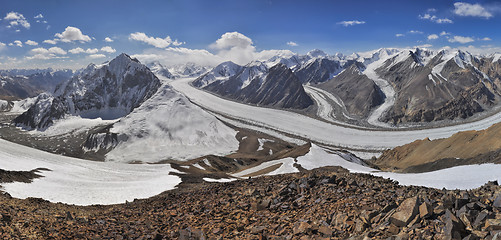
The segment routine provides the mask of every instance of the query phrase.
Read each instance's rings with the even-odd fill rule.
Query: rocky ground
[[[138,200],[121,205],[99,206],[73,206],[36,199],[21,200],[12,198],[7,194],[0,194],[0,238],[5,239],[499,239],[501,235],[501,187],[494,181],[480,188],[468,191],[453,191],[401,186],[393,181],[364,174],[351,174],[340,168],[330,167],[301,173],[254,178],[225,183],[212,183],[190,184],[148,199]]]

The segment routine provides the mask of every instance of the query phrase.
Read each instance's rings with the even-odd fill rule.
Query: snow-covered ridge
[[[193,104],[185,97],[166,84],[161,87],[157,93],[129,114],[116,123],[110,131],[118,135],[118,145],[106,155],[106,161],[123,162],[156,162],[169,159],[182,160],[187,160],[210,154],[225,155],[237,150],[239,144],[235,137],[237,132],[225,125],[212,115]]]

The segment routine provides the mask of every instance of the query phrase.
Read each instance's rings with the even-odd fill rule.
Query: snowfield
[[[486,164],[461,166],[425,173],[401,173],[383,172],[348,161],[336,154],[330,154],[320,147],[313,145],[310,150],[306,155],[297,158],[297,163],[304,168],[309,170],[321,167],[330,166],[340,166],[347,169],[353,173],[366,173],[398,181],[401,185],[410,185],[430,187],[440,189],[444,188],[449,189],[471,189],[479,187],[490,181],[501,181],[501,164]],[[294,159],[290,158],[277,160],[263,163],[261,165],[233,174],[236,178],[259,171],[279,163],[282,164],[280,168],[264,175],[273,175],[299,172],[297,168],[293,167]]]
[[[193,102],[200,106],[218,114],[224,115],[255,126],[273,133],[270,129],[276,131],[289,134],[293,136],[310,140],[325,145],[345,148],[362,151],[367,150],[373,150],[380,151],[409,143],[419,139],[423,139],[429,137],[431,139],[446,138],[460,131],[477,130],[485,129],[493,124],[501,121],[501,112],[478,121],[474,122],[451,126],[430,129],[414,130],[382,130],[378,131],[358,129],[335,125],[318,120],[299,114],[287,111],[267,108],[262,108],[243,104],[223,99],[204,91],[194,88],[189,84],[193,79],[188,78],[174,81],[170,83],[174,88],[182,93],[186,96]],[[280,135],[275,136],[280,138]]]
[[[153,96],[114,125],[110,131],[118,134],[119,144],[106,155],[106,161],[125,162],[141,161],[146,162],[157,162],[168,159],[187,160],[210,154],[219,155],[225,155],[238,150],[239,143],[235,137],[237,132],[224,124],[215,117],[190,102],[186,97],[175,91],[168,85],[163,85]]]
[[[59,202],[78,205],[109,204],[123,203],[138,198],[147,198],[172,189],[181,182],[181,178],[168,174],[176,171],[168,164],[155,165],[143,164],[126,164],[106,162],[96,162],[57,155],[38,150],[13,143],[0,139],[0,168],[5,170],[18,171],[30,171],[37,168],[46,168],[52,171],[39,171],[43,177],[34,179],[32,183],[2,183],[2,189],[17,198],[37,197],[54,202]]]

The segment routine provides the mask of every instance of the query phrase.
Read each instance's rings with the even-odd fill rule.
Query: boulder
[[[409,198],[403,201],[397,209],[396,211],[390,218],[391,223],[399,227],[403,227],[410,223],[418,213],[418,198],[416,195],[415,197]]]

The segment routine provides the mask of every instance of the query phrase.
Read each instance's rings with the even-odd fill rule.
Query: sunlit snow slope
[[[2,183],[3,190],[17,198],[38,197],[54,202],[60,202],[80,205],[124,203],[126,200],[131,201],[136,198],[147,198],[158,194],[164,191],[172,189],[181,182],[180,178],[168,173],[176,171],[167,164],[156,165],[140,164],[126,164],[106,162],[95,162],[62,156],[49,153],[23,146],[0,139],[0,168],[5,170],[18,171],[28,171],[38,168],[46,168],[52,171],[41,171],[42,178],[37,178],[31,183]]]

